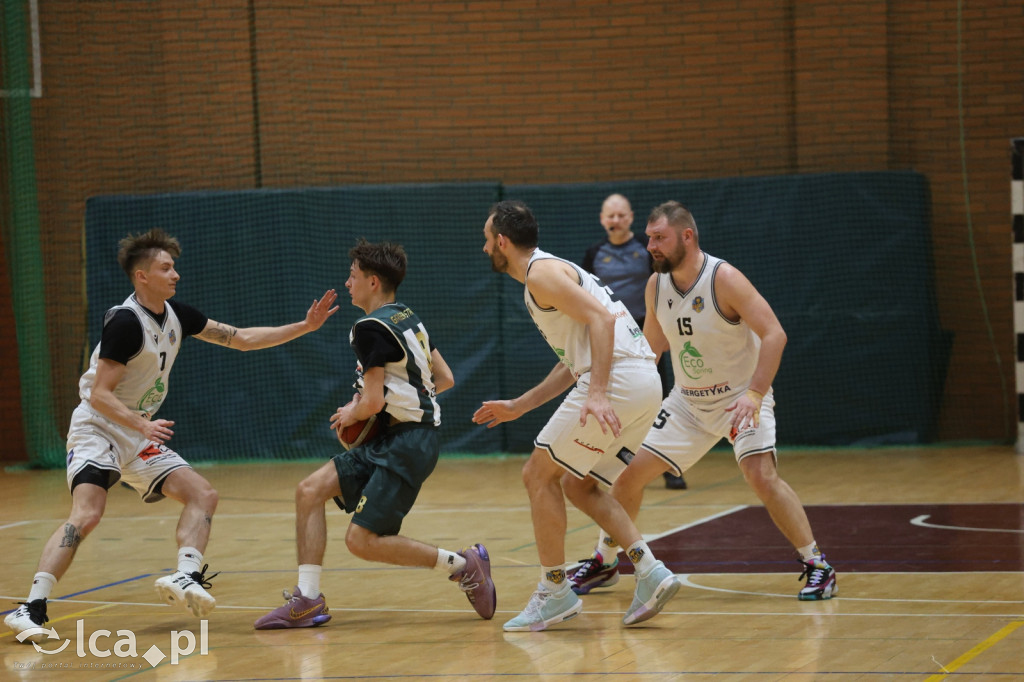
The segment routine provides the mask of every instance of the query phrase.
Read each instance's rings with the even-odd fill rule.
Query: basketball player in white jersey
[[[218,499],[216,489],[165,443],[173,436],[174,421],[154,418],[168,393],[170,372],[184,337],[193,335],[206,342],[245,351],[277,346],[320,328],[339,308],[332,306],[338,295],[331,289],[319,300],[314,300],[303,321],[278,327],[236,328],[210,319],[191,306],[172,300],[179,278],[174,261],[182,252],[177,240],[156,227],[145,234],[128,236],[119,243],[118,262],[133,284],[134,294],[105,314],[101,339],[79,384],[81,403],[72,414],[67,443],[67,477],[72,499],[71,514],[46,542],[27,600],[4,619],[16,635],[28,629],[42,629],[47,621],[46,601],[56,583],[69,568],[80,542],[97,526],[103,514],[108,490],[120,480],[135,490],[146,503],[169,497],[184,505],[176,530],[178,548],[177,571],[156,580],[157,591],[166,602],[185,608],[201,619],[215,607],[202,561]],[[41,641],[47,635],[43,632],[31,635],[23,641]]]
[[[579,615],[583,605],[567,580],[564,542],[567,522],[563,492],[579,509],[620,538],[636,568],[637,584],[634,598],[622,621],[628,626],[654,617],[680,588],[680,581],[652,553],[623,507],[597,483],[611,484],[627,465],[618,455],[624,447],[634,453],[656,415],[662,392],[653,353],[627,309],[598,279],[578,266],[538,249],[538,225],[530,210],[521,202],[502,201],[493,208],[484,227],[484,252],[491,258],[492,268],[524,284],[525,303],[532,318],[560,361],[542,382],[514,400],[486,400],[473,416],[473,422],[491,427],[516,419],[575,385],[535,440],[535,447],[523,470],[523,479],[529,496],[535,536],[542,568],[540,583],[523,612],[503,625],[506,631],[537,631]]]
[[[788,338],[769,304],[737,268],[700,250],[696,223],[688,210],[673,200],[652,209],[646,230],[655,271],[648,282],[645,295],[647,312],[644,332],[655,353],[671,352],[676,385],[667,398],[636,456],[611,490],[633,519],[641,507],[644,486],[669,469],[682,475],[724,437],[731,443],[744,478],[763,503],[774,523],[798,552],[807,582],[797,595],[800,600],[823,600],[837,594],[836,575],[816,545],[805,510],[793,489],[777,475],[776,426],[772,385]],[[615,558],[614,532],[606,536],[589,562],[602,568],[585,565],[573,574],[579,593],[617,581],[615,565],[601,558],[603,544],[605,557]]]

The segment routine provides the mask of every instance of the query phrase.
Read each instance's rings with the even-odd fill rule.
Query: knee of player
[[[323,504],[330,496],[326,497],[320,493],[320,489],[314,478],[311,476],[304,479],[297,484],[295,492],[295,501],[297,507],[308,506],[314,506]]]
[[[522,480],[528,491],[529,490],[553,484],[560,485],[561,469],[548,469],[542,464],[543,460],[535,456],[531,456],[524,465],[521,474]]]
[[[762,496],[770,491],[779,479],[774,470],[766,470],[761,467],[744,467],[742,471],[747,484],[760,496]]]
[[[348,549],[354,556],[366,560],[372,560],[376,557],[373,550],[374,542],[378,536],[355,524],[350,524],[346,533],[345,542]]]
[[[580,479],[567,472],[560,479],[562,488],[566,496],[574,505],[578,507],[587,500],[589,496],[599,492],[596,486],[595,479],[589,478]]]
[[[207,512],[211,514],[215,511],[219,501],[219,492],[208,484],[195,491],[194,497],[195,501]]]
[[[64,531],[69,540],[76,537],[79,541],[87,535],[98,526],[104,513],[105,505],[83,505],[75,504],[64,527]]]
[[[78,541],[82,540],[99,525],[103,515],[103,509],[89,509],[78,511],[71,516],[65,525],[65,534],[78,535]]]

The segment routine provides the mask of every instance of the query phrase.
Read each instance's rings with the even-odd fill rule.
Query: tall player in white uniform
[[[611,490],[633,519],[640,511],[644,486],[668,469],[683,474],[724,437],[731,443],[744,478],[763,503],[777,527],[799,553],[806,583],[797,596],[802,600],[823,600],[837,594],[836,575],[816,545],[805,510],[793,489],[777,475],[776,426],[772,385],[788,338],[769,304],[738,269],[700,250],[697,227],[691,213],[672,200],[652,209],[646,231],[656,271],[647,284],[645,335],[656,353],[671,351],[676,383],[636,456]],[[582,585],[590,572],[593,581],[585,591],[617,581],[613,567],[606,563],[602,569],[584,565],[574,576]]]
[[[168,603],[184,607],[201,619],[215,607],[215,600],[204,588],[209,587],[202,562],[218,497],[214,487],[165,443],[172,437],[174,422],[154,417],[168,393],[168,377],[183,339],[193,335],[206,342],[245,351],[277,346],[320,328],[335,311],[336,291],[329,290],[309,308],[303,321],[278,327],[237,328],[214,321],[187,304],[172,301],[179,278],[174,261],[182,252],[177,240],[156,227],[145,234],[128,236],[119,243],[118,262],[133,284],[134,294],[105,314],[101,339],[79,384],[81,403],[73,412],[67,440],[67,477],[73,503],[70,515],[45,544],[27,600],[5,618],[5,624],[17,634],[47,623],[46,601],[56,583],[69,568],[80,542],[97,526],[103,514],[108,490],[120,480],[136,490],[146,503],[169,497],[184,505],[176,530],[178,549],[177,572],[157,579],[156,590]],[[46,633],[29,635],[25,642],[42,640]]]
[[[531,317],[560,360],[542,382],[514,400],[486,400],[473,416],[473,422],[491,427],[510,421],[547,402],[575,384],[536,439],[534,449],[523,470],[523,478],[530,500],[534,531],[542,567],[540,583],[523,612],[503,625],[506,631],[538,631],[578,615],[583,606],[567,580],[564,542],[567,522],[563,493],[582,511],[620,538],[636,568],[637,584],[634,598],[622,621],[628,626],[654,617],[678,590],[681,582],[652,553],[623,507],[597,483],[611,484],[627,465],[617,455],[623,447],[635,452],[657,412],[661,396],[660,380],[651,349],[628,311],[597,278],[570,262],[537,249],[539,226],[529,209],[522,202],[502,201],[493,208],[484,227],[484,252],[491,258],[492,268],[524,284],[524,298]]]

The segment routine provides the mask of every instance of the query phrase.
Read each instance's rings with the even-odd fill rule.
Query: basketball
[[[360,445],[376,436],[379,430],[379,426],[376,415],[373,415],[367,419],[360,421],[343,428],[336,430],[339,441],[346,450],[349,450]]]

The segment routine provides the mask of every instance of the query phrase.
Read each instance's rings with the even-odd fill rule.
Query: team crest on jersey
[[[704,307],[704,300],[702,296],[696,296],[692,303],[692,308],[695,312],[699,313],[703,311]]]
[[[176,337],[175,330],[171,329],[168,336],[170,344],[173,346],[176,342]]]

